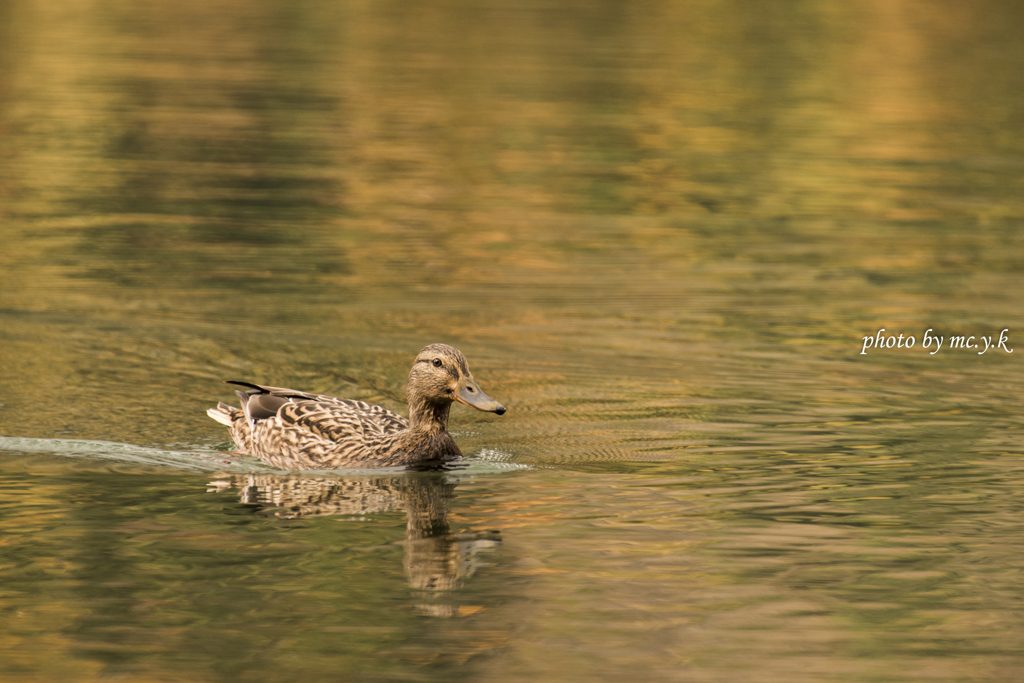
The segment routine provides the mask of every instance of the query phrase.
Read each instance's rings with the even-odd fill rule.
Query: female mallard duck
[[[402,466],[423,462],[459,458],[461,453],[447,429],[451,401],[458,401],[482,411],[504,414],[505,408],[484,394],[470,373],[465,357],[458,349],[442,344],[431,344],[420,351],[410,372],[407,389],[410,416],[408,420],[379,406],[357,401],[235,381],[228,382],[250,388],[246,391],[236,391],[241,401],[241,409],[222,403],[206,412],[211,418],[229,427],[232,439],[240,451],[253,455],[272,466],[291,470]]]

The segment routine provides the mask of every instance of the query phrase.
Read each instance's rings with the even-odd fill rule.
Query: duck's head
[[[411,404],[415,400],[430,403],[442,403],[450,406],[450,401],[457,401],[479,410],[503,415],[507,410],[502,405],[490,398],[482,391],[470,372],[464,355],[456,348],[443,344],[432,344],[422,349],[416,358],[409,376],[408,391]]]

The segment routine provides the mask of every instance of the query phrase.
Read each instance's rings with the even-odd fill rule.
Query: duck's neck
[[[433,401],[428,401],[414,394],[410,394],[409,398],[410,422],[410,429],[421,432],[435,433],[446,432],[451,405],[451,400]]]

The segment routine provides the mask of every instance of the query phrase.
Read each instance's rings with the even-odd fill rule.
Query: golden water
[[[1013,681],[1024,667],[1022,379],[1024,344],[1024,13],[1014,2],[513,2],[63,2],[14,0],[0,9],[0,674],[5,681],[650,680],[683,681]],[[510,408],[503,418],[455,407],[452,424],[469,466],[452,472],[282,476],[222,450],[227,436],[204,409],[233,395],[222,379],[243,379],[359,398],[401,410],[405,376],[418,348],[438,340],[459,346],[484,390]],[[861,349],[881,330],[915,337],[914,348]],[[1005,348],[951,348],[951,336],[998,337],[1006,329]],[[945,344],[922,348],[928,329]]]

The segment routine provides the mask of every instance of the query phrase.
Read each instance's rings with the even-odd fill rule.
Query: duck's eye
[[[442,367],[442,362],[439,358],[434,358],[432,362],[435,367]]]

